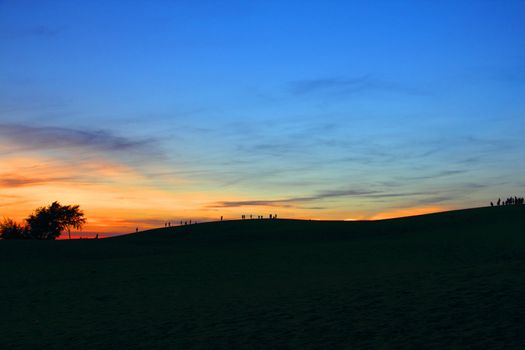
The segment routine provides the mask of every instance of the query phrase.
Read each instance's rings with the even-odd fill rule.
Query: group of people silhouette
[[[277,218],[277,214],[269,214],[269,219],[275,219]],[[247,219],[247,215],[241,215],[241,219],[243,220]],[[264,219],[264,216],[262,215],[257,215],[257,219]],[[250,214],[249,217],[251,219],[253,219],[254,215],[252,214]],[[223,219],[221,215],[221,220],[222,222],[222,218]]]
[[[495,205],[492,201],[491,204],[490,202],[491,206],[496,206],[517,205],[523,205],[525,201],[525,199],[522,197],[513,196],[515,197],[510,196],[512,197],[508,197],[506,200],[502,201],[500,197],[498,200]]]
[[[186,221],[182,220],[180,222],[180,226],[195,224],[197,224],[197,221],[192,221],[191,219]],[[248,219],[254,219],[252,218],[260,219],[264,219],[264,215],[258,215],[256,216],[252,214],[250,214]],[[164,227],[167,228],[172,227],[172,225],[171,221],[167,221],[165,222],[164,223]],[[269,219],[277,219],[277,214],[269,214]],[[248,215],[241,215],[241,219],[244,220],[248,218]],[[219,221],[223,221],[223,216],[221,216]],[[137,226],[136,231],[137,233],[139,230]]]
[[[189,220],[181,220],[179,224],[181,226],[186,225],[197,224],[197,221],[192,221],[191,219]],[[164,223],[164,227],[167,228],[172,227],[172,225],[171,221],[168,221]],[[174,225],[176,225],[175,223]]]
[[[277,219],[277,214],[269,214],[269,219]],[[247,219],[248,216],[244,214],[242,215],[241,216],[242,221],[243,220]],[[257,214],[256,219],[264,219],[264,216],[262,215],[258,215]],[[249,217],[249,219],[253,219],[255,216],[256,215],[250,214]],[[220,221],[223,221],[223,216],[221,216],[220,219]]]

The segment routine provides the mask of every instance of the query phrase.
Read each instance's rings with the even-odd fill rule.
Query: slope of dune
[[[418,349],[519,348],[525,341],[525,206],[472,209],[373,222],[343,222],[276,220],[228,221],[154,230],[111,239],[45,242],[41,241],[0,241],[1,342],[4,349],[65,348],[102,349],[118,348],[135,349],[185,349],[294,348],[302,349],[389,348]]]

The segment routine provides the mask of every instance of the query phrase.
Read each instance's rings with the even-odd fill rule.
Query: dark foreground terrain
[[[519,349],[525,347],[525,206],[475,209],[376,222],[320,222],[277,220],[253,220],[212,223],[158,230],[105,240],[54,241],[0,241],[0,349],[10,349],[274,349]]]

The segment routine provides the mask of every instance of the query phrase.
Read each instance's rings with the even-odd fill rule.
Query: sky
[[[525,1],[169,1],[50,1],[0,0],[0,216],[22,220],[36,208],[58,201],[64,204],[79,204],[89,220],[84,232],[121,233],[164,225],[165,221],[235,219],[249,214],[310,219],[375,219],[486,205],[500,197],[525,194]]]

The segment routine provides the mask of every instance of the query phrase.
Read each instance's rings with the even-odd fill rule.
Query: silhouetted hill
[[[251,220],[218,222],[155,230],[105,240],[49,241],[0,241],[0,282],[2,321],[0,338],[5,349],[63,348],[102,349],[116,348],[137,349],[196,349],[295,348],[299,349],[386,348],[418,349],[519,348],[525,343],[525,205],[473,209],[373,222],[328,222],[289,220]]]
[[[523,216],[525,212],[525,206],[502,206],[500,207],[486,207],[451,211],[407,217],[374,221],[321,221],[282,219],[273,220],[267,219],[237,220],[203,223],[194,225],[180,226],[150,230],[117,237],[112,239],[138,239],[142,240],[177,239],[196,241],[206,240],[212,242],[222,241],[253,240],[265,240],[272,241],[304,239],[352,239],[360,237],[370,237],[383,234],[390,235],[413,233],[422,234],[445,230],[450,233],[460,230],[465,233],[465,228],[469,231],[480,229],[489,233],[491,229],[498,231],[511,226],[523,224]]]

